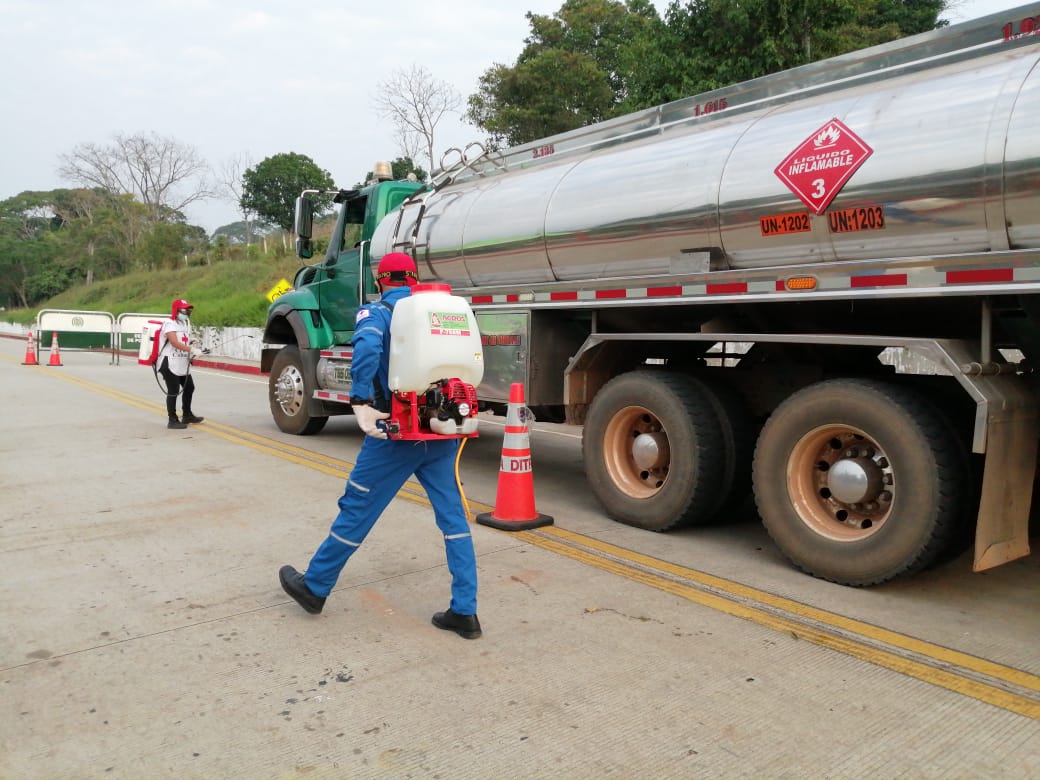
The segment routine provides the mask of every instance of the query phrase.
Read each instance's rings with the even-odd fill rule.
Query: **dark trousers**
[[[177,419],[176,407],[177,397],[183,390],[183,411],[186,417],[191,415],[191,404],[195,386],[190,372],[184,376],[175,375],[168,367],[168,359],[164,357],[159,370],[164,380],[166,387],[166,403],[169,419]]]

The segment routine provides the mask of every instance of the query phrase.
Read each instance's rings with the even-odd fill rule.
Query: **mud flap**
[[[983,571],[1029,554],[1029,519],[1031,498],[1037,460],[1038,424],[1036,404],[1026,389],[1019,383],[1004,382],[1000,399],[990,398],[986,423],[985,463],[980,504],[975,537],[974,571]]]

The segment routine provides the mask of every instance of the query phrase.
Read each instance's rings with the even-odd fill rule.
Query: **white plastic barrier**
[[[49,348],[57,336],[59,349],[78,351],[91,351],[102,350],[111,353],[110,362],[117,362],[117,355],[114,338],[114,317],[111,313],[94,311],[42,309],[37,315],[34,328],[36,335],[37,352]]]

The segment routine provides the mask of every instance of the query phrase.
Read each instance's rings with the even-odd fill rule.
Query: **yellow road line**
[[[538,546],[589,565],[644,584],[711,608],[834,650],[1031,718],[1040,720],[1040,702],[966,677],[837,635],[796,620],[783,617],[662,577],[636,569],[606,558],[548,539],[544,538],[535,542]]]
[[[1040,721],[1040,701],[957,673],[957,668],[1029,690],[1040,691],[1040,678],[1036,675],[808,605],[703,572],[648,556],[552,525],[533,531],[512,532],[513,536],[557,554],[719,611],[833,650]],[[195,428],[225,440],[333,476],[345,478],[354,464],[209,420]],[[165,415],[165,406],[90,381],[54,373],[55,377],[146,411]],[[827,630],[827,627],[926,658],[955,669],[942,668]],[[430,506],[426,496],[402,492],[397,496],[413,503]],[[475,512],[492,511],[494,507],[470,502]],[[685,584],[663,575],[683,579],[696,585]]]
[[[555,527],[545,527],[541,531],[628,561],[692,581],[805,618],[821,622],[908,651],[921,654],[983,674],[1005,680],[1016,685],[1040,692],[1040,676],[995,663],[967,654],[779,596],[745,585],[628,550],[596,539]]]

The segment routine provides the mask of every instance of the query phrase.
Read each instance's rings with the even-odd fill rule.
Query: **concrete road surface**
[[[264,377],[198,369],[195,409],[208,420],[185,431],[167,431],[161,396],[148,369],[95,354],[62,352],[63,367],[22,366],[23,342],[0,338],[0,737],[0,778],[1019,778],[1040,777],[1040,564],[1037,554],[985,575],[962,574],[963,561],[914,581],[863,591],[823,583],[791,570],[753,523],[692,533],[656,535],[609,523],[583,486],[576,434],[560,426],[532,437],[538,509],[558,518],[553,528],[513,534],[474,525],[484,637],[471,642],[430,626],[430,615],[447,606],[449,591],[442,543],[421,490],[407,486],[348,565],[320,617],[306,614],[278,587],[277,568],[287,562],[302,568],[326,534],[359,440],[352,419],[335,418],[321,437],[284,437],[269,420]],[[488,421],[463,455],[466,491],[475,512],[494,504],[501,422]]]

